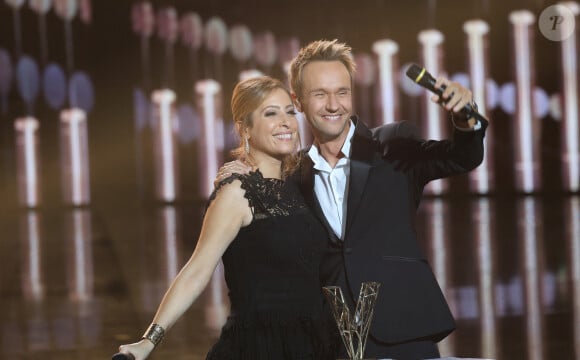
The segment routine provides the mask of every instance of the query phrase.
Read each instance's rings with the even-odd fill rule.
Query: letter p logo
[[[540,31],[548,40],[555,41],[562,41],[566,39],[574,32],[575,26],[575,17],[580,11],[580,7],[578,6],[572,8],[565,5],[558,4],[552,5],[543,10],[538,20],[538,26]]]

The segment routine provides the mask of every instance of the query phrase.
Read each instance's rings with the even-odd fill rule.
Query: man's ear
[[[293,93],[291,94],[292,100],[295,106],[298,111],[298,112],[302,112],[302,107],[300,101],[296,95],[297,94]]]

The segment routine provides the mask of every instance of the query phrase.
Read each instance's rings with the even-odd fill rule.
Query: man
[[[433,141],[420,140],[415,127],[404,121],[370,129],[352,114],[352,91],[355,66],[348,45],[334,41],[314,41],[302,49],[291,64],[290,82],[296,107],[308,119],[315,143],[307,150],[296,178],[310,207],[327,228],[329,236],[328,250],[321,267],[321,274],[324,284],[341,286],[351,306],[355,303],[362,281],[376,281],[381,283],[365,355],[372,358],[423,359],[440,357],[436,343],[453,331],[454,321],[437,282],[417,242],[414,217],[425,185],[432,180],[470,171],[480,164],[483,158],[483,139],[488,121],[464,118],[461,109],[468,103],[474,105],[471,92],[458,84],[442,78],[437,79],[436,87],[447,86],[441,97],[434,95],[432,100],[441,104],[455,116],[453,140]],[[222,176],[231,171],[226,165],[220,172]]]

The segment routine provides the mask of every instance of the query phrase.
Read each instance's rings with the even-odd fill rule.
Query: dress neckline
[[[259,168],[256,168],[256,170],[252,171],[249,172],[249,175],[254,175],[266,181],[268,181],[280,183],[284,183],[285,181],[286,180],[270,177],[264,177],[262,173]]]

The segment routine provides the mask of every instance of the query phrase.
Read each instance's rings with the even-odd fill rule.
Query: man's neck
[[[320,154],[327,162],[331,168],[334,168],[339,159],[345,156],[341,151],[345,138],[340,143],[335,141],[336,142],[328,142],[322,143],[318,142],[317,144]]]
[[[342,150],[346,140],[348,137],[351,130],[351,126],[355,125],[351,122],[349,122],[345,130],[338,137],[330,139],[325,139],[315,138],[315,143],[317,148],[320,155],[324,158],[331,168],[334,168],[339,160],[344,157],[350,154],[343,154]]]

